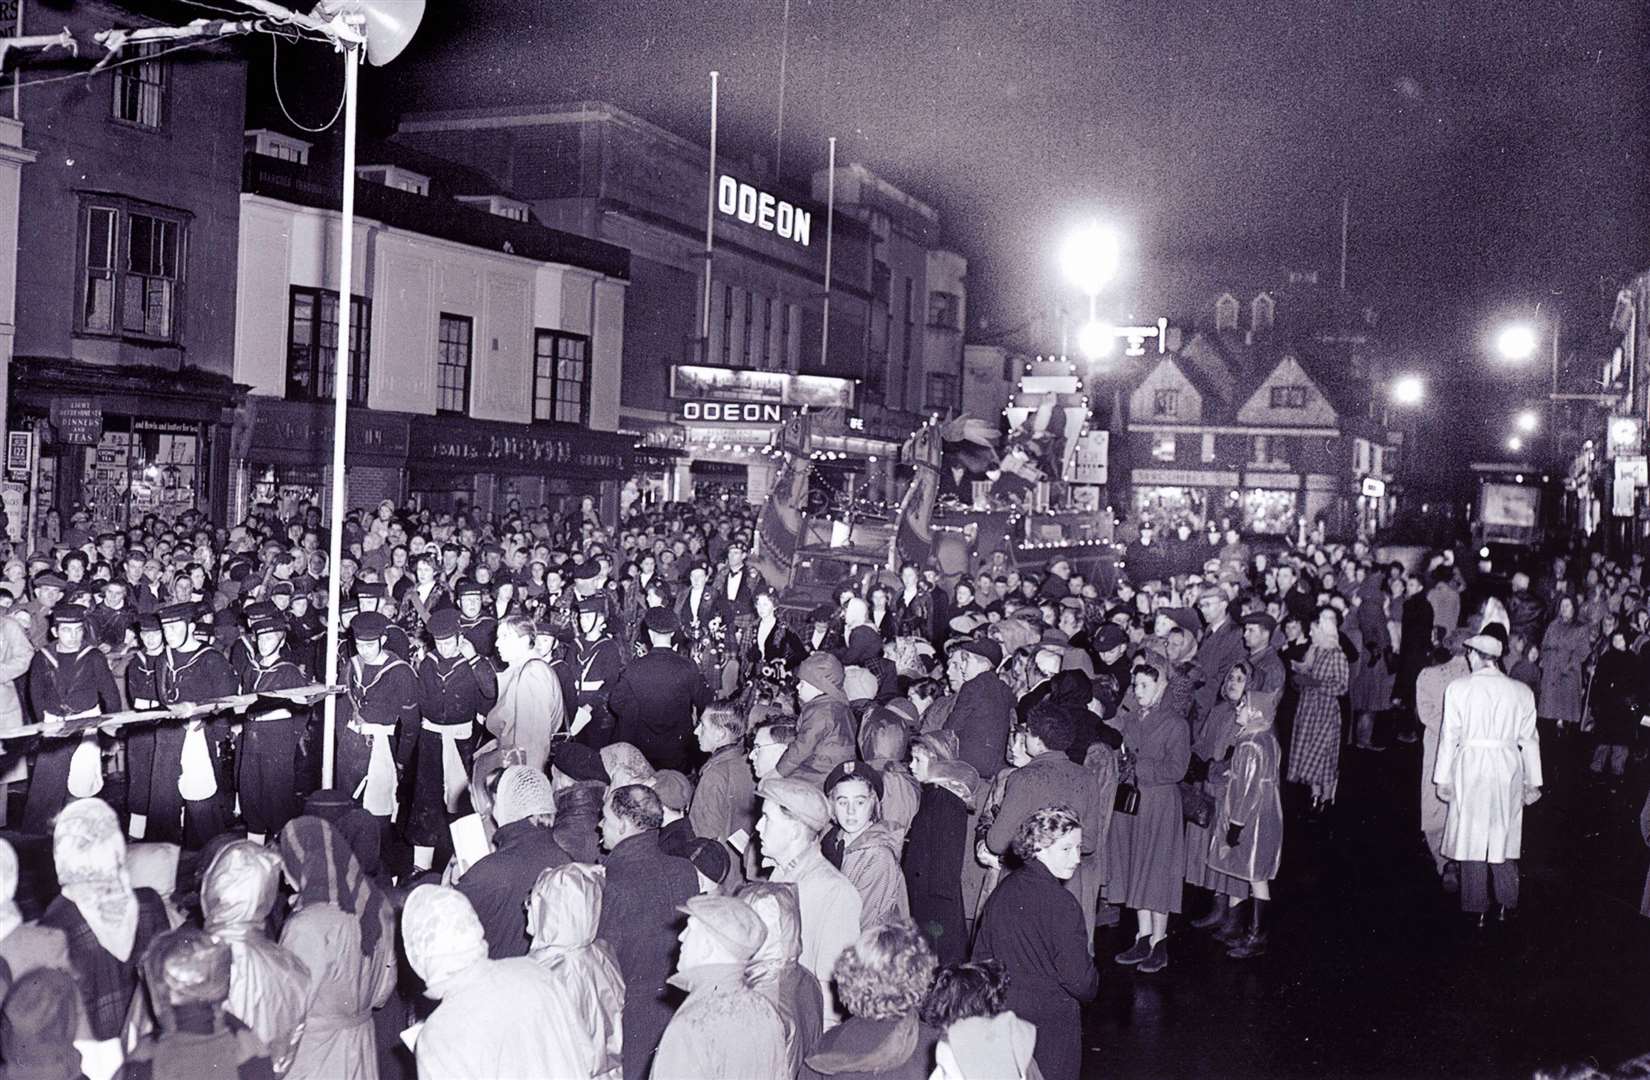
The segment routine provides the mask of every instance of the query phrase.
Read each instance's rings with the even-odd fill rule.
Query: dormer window
[[[1274,322],[1275,304],[1269,294],[1263,292],[1255,297],[1251,303],[1251,331],[1256,332],[1272,328]]]
[[[1217,332],[1225,330],[1236,330],[1238,326],[1239,310],[1239,303],[1233,295],[1225,293],[1217,301],[1215,307],[1215,328]]]
[[[1153,404],[1153,416],[1160,418],[1174,418],[1178,416],[1179,408],[1179,389],[1159,389],[1154,391]]]
[[[363,180],[421,196],[428,196],[430,187],[430,178],[398,166],[370,165],[358,167],[356,171],[357,178]]]
[[[530,211],[526,203],[500,195],[489,195],[485,196],[456,196],[457,201],[481,209],[498,216],[524,223],[530,221]]]
[[[1270,388],[1270,404],[1272,408],[1303,409],[1307,406],[1307,388],[1303,386],[1275,386]]]
[[[310,142],[267,129],[254,129],[246,132],[247,150],[256,154],[296,163],[302,165],[307,165],[310,151],[313,146]]]

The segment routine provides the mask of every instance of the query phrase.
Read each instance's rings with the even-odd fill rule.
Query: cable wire
[[[27,89],[73,80],[88,79],[99,74],[136,63],[150,62],[187,49],[203,47],[226,39],[219,37],[190,41],[164,49],[158,52],[109,63],[98,69],[32,80],[20,84]],[[12,82],[17,83],[21,79],[24,72],[22,68],[17,68]]]
[[[344,108],[346,95],[341,93],[339,103],[332,117],[324,124],[318,127],[307,126],[296,120],[286,106],[280,90],[278,70],[278,51],[280,36],[272,37],[272,80],[275,99],[282,113],[288,122],[305,133],[318,134],[329,130],[338,120]]]

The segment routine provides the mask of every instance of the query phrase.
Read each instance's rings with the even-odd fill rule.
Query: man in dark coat
[[[640,785],[627,785],[612,791],[604,807],[601,830],[603,847],[607,850],[604,900],[597,935],[613,950],[626,986],[622,1020],[624,1080],[646,1080],[653,1053],[672,1015],[672,1006],[664,999],[682,919],[677,909],[698,892],[698,875],[689,861],[665,854],[658,844],[664,810],[656,792]]]
[[[1001,647],[991,640],[967,640],[952,649],[946,674],[957,699],[943,729],[954,731],[960,740],[958,758],[973,766],[982,777],[994,776],[1005,765],[1009,730],[1016,703],[1014,695],[995,671],[1002,661]]]
[[[1196,696],[1197,706],[1196,717],[1208,717],[1219,698],[1228,672],[1243,660],[1246,652],[1240,628],[1233,622],[1229,614],[1229,602],[1224,592],[1216,586],[1206,586],[1197,597],[1197,609],[1206,625],[1199,639],[1195,662],[1202,672],[1204,681]]]
[[[493,837],[494,850],[470,867],[459,880],[458,887],[471,904],[481,922],[490,960],[526,956],[531,944],[526,922],[526,902],[541,872],[573,861],[555,841],[552,830],[556,809],[554,791],[544,774],[529,766],[514,765],[507,768],[499,782],[492,813],[498,828]]]
[[[630,662],[618,677],[608,697],[608,707],[615,719],[615,740],[634,744],[655,768],[686,770],[691,767],[694,748],[692,733],[696,711],[712,703],[713,693],[692,661],[674,651],[670,644],[681,626],[678,617],[669,608],[649,608],[643,620],[651,646],[646,654]]]

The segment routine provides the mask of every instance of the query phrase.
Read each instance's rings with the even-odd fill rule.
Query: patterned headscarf
[[[394,915],[386,898],[363,873],[352,849],[335,827],[319,817],[302,816],[292,820],[282,831],[279,844],[284,871],[298,894],[298,909],[314,904],[333,903],[345,912],[355,915],[360,924],[363,955],[372,956],[382,935],[393,935]]]
[[[488,959],[487,947],[481,923],[468,899],[455,888],[427,884],[416,887],[409,896],[403,913],[402,930],[406,954],[409,964],[425,983],[428,995],[439,1000],[442,982]]]
[[[53,833],[53,856],[61,894],[74,903],[103,948],[122,962],[130,958],[138,920],[138,906],[126,867],[126,846],[117,815],[109,805],[94,797],[71,800],[57,816]]]

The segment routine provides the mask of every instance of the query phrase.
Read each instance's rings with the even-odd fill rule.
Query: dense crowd
[[[605,523],[589,501],[573,514],[511,505],[496,518],[378,505],[342,522],[335,755],[327,784],[323,708],[304,692],[324,678],[329,561],[318,509],[261,507],[229,530],[194,517],[93,534],[80,515],[0,580],[0,732],[44,725],[4,744],[3,781],[25,786],[16,848],[0,841],[0,1068],[5,1076],[301,1077],[928,1078],[1078,1077],[1084,1056],[1080,1007],[1097,995],[1096,928],[1133,913],[1134,942],[1110,960],[1149,976],[1169,965],[1171,919],[1216,936],[1237,963],[1265,954],[1270,898],[1286,837],[1282,787],[1294,782],[1314,812],[1335,801],[1342,753],[1423,738],[1422,825],[1442,879],[1478,923],[1516,912],[1521,812],[1541,791],[1540,731],[1590,733],[1602,782],[1622,776],[1650,699],[1638,653],[1650,634],[1639,564],[1553,562],[1547,575],[1501,583],[1446,550],[1408,564],[1379,562],[1364,543],[1254,552],[1234,533],[1211,532],[1206,562],[1172,567],[1155,557],[1082,576],[1061,556],[1035,574],[984,551],[961,576],[918,564],[847,580],[833,599],[796,614],[750,561],[755,510],[722,501],[632,508]],[[49,836],[54,882],[34,882],[17,855],[31,835]],[[83,729],[76,719],[143,713],[141,722]]]

